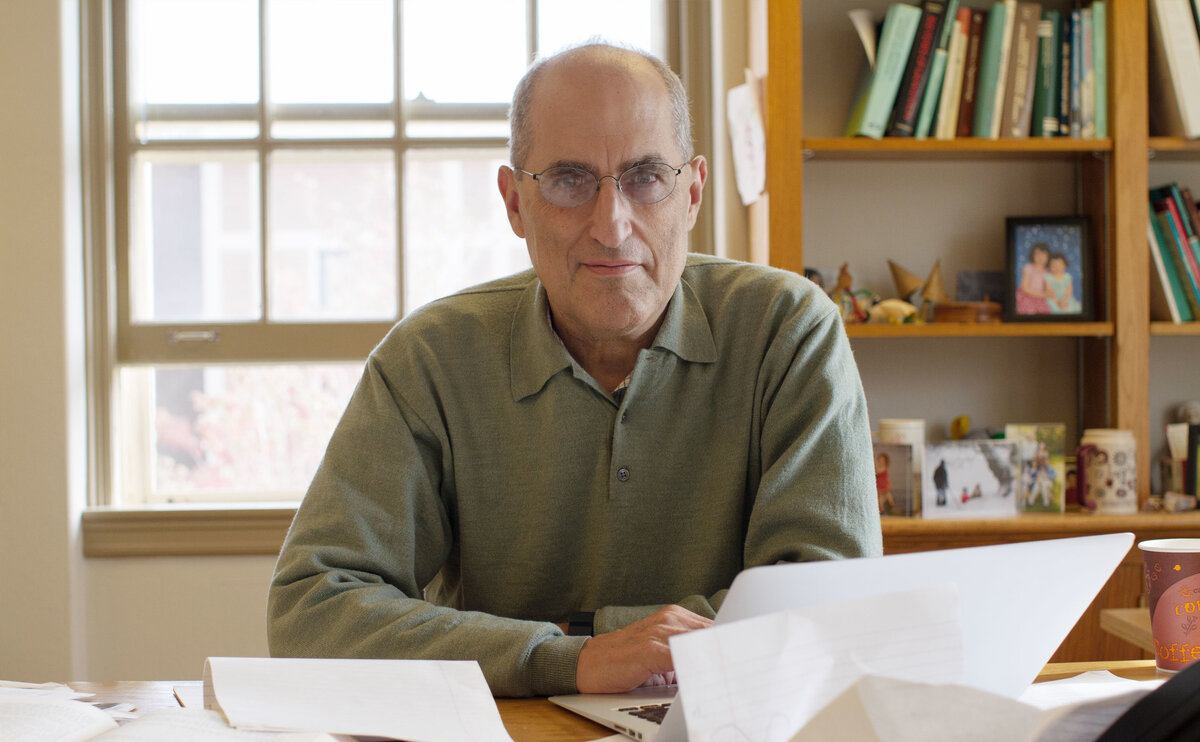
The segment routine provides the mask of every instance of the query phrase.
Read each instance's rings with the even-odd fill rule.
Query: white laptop
[[[775,612],[950,583],[957,585],[963,631],[963,684],[1013,698],[1028,687],[1132,547],[1133,533],[1104,535],[914,553],[872,558],[812,562],[756,567],[743,571],[733,582],[715,619],[718,624]],[[550,701],[634,739],[661,742],[686,742],[682,710],[671,703],[675,687],[642,689],[624,694],[583,694],[551,697]],[[653,708],[668,705],[662,716]]]

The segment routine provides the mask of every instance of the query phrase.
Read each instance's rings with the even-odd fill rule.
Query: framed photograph
[[[1093,301],[1088,218],[1076,216],[1044,217],[1010,217],[1006,219],[1007,245],[1007,277],[1005,307],[1005,321],[1043,322],[1090,321],[1093,317]]]
[[[980,518],[1013,516],[1018,512],[1016,487],[1019,470],[1017,443],[1005,440],[961,440],[927,443],[925,449],[925,470],[923,474],[923,498],[922,517],[927,518]]]
[[[1020,465],[1020,471],[1017,487],[1017,509],[1022,512],[1064,512],[1066,499],[1065,425],[1061,423],[1043,423],[1039,424],[1010,424],[1006,426],[1005,439],[1016,443]]]
[[[921,506],[916,490],[916,474],[913,462],[913,448],[911,444],[873,442],[877,495],[880,515],[910,517],[920,514]]]

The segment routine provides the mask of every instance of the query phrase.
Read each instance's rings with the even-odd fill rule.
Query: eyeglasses
[[[623,195],[635,204],[648,205],[660,202],[672,194],[676,185],[678,176],[689,162],[676,167],[661,163],[644,163],[628,168],[618,176],[608,175],[599,177],[585,169],[568,166],[557,166],[535,173],[513,167],[516,171],[531,176],[538,184],[542,195],[550,203],[556,206],[567,208],[580,206],[590,201],[600,189],[601,181],[607,178],[612,178]]]

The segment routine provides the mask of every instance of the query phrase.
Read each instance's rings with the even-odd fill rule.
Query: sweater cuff
[[[547,696],[577,693],[576,672],[578,657],[583,645],[590,638],[585,636],[556,636],[547,639],[535,646],[530,657],[529,668],[531,675],[531,688],[534,695]]]

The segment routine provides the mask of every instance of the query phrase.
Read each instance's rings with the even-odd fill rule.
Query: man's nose
[[[621,246],[632,232],[631,215],[631,204],[621,191],[615,176],[607,175],[598,180],[599,189],[593,200],[593,206],[591,233],[593,238],[606,247],[614,248]],[[608,179],[613,180],[610,187],[604,181]]]

